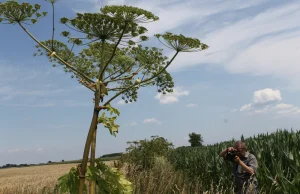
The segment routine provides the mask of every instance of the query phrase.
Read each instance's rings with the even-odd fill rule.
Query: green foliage
[[[120,173],[116,168],[111,168],[106,165],[102,162],[98,161],[96,161],[96,167],[89,166],[87,173],[87,179],[95,181],[97,185],[97,193],[102,194],[131,194],[132,192],[132,184],[127,180],[126,180],[125,176]]]
[[[159,18],[152,13],[139,8],[134,7],[130,6],[106,6],[106,7],[99,9],[103,12],[101,13],[107,14],[121,20],[125,22],[130,22],[143,23],[153,21],[157,21]]]
[[[154,35],[160,40],[161,37],[164,40],[165,44],[162,42],[163,44],[169,48],[179,52],[193,52],[197,51],[204,50],[208,49],[208,45],[205,44],[200,42],[200,40],[193,38],[183,36],[182,34],[178,35],[173,34],[169,32],[168,32],[164,34],[163,35],[159,34]]]
[[[98,123],[102,123],[105,128],[109,129],[110,133],[115,136],[117,135],[115,134],[119,132],[118,131],[119,125],[115,124],[115,120],[118,118],[116,116],[112,117],[106,117],[105,113],[104,111],[100,117],[98,117]]]
[[[117,169],[109,167],[102,162],[96,160],[96,166],[94,167],[91,166],[87,168],[86,178],[88,181],[92,180],[96,182],[97,187],[96,188],[97,193],[102,194],[128,194],[132,193],[132,185]],[[77,168],[72,168],[69,173],[66,174],[59,178],[59,182],[56,187],[58,191],[62,194],[70,193],[74,194],[78,193],[79,174]],[[85,193],[87,188],[85,184]]]
[[[173,147],[172,143],[171,143],[167,140],[165,138],[156,136],[152,136],[150,140],[146,140],[148,139],[138,141],[128,142],[129,146],[126,150],[128,152],[122,156],[123,160],[128,163],[134,166],[139,167],[142,169],[147,169],[152,168],[154,164],[157,157],[166,157],[170,151]]]
[[[277,194],[300,193],[300,161],[300,131],[297,132],[284,130],[278,130],[277,132],[270,134],[261,134],[256,137],[244,138],[249,151],[257,157],[258,163],[257,177],[260,189],[267,191],[273,194]],[[217,144],[200,147],[184,147],[175,149],[169,156],[169,159],[174,166],[175,169],[184,172],[190,180],[200,179],[203,183],[204,190],[209,190],[211,180],[217,185],[218,184],[228,191],[232,188],[234,178],[232,174],[232,166],[230,162],[226,162],[220,157],[218,155],[221,151],[234,144],[234,140]]]
[[[109,111],[111,115],[114,114],[115,114],[119,116],[120,115],[120,111],[119,113],[118,109],[111,107],[111,105],[109,104],[106,106],[108,111]]]
[[[195,147],[202,146],[203,140],[202,136],[200,135],[202,134],[197,134],[193,132],[194,133],[189,134],[189,141],[192,147]]]
[[[137,24],[140,22],[154,21],[159,18],[155,16],[150,12],[137,8],[129,6],[107,6],[100,9],[101,13],[85,13],[83,14],[77,13],[77,17],[72,19],[64,18],[60,20],[62,24],[64,24],[69,27],[85,34],[87,39],[94,41],[108,41],[115,42],[119,40],[120,35],[126,37],[130,37],[132,38],[143,34],[148,30],[144,27]],[[146,40],[145,36],[141,39]]]
[[[30,24],[29,21],[33,24],[35,24],[39,18],[41,18],[47,15],[47,12],[39,12],[41,6],[38,4],[31,5],[31,4],[23,2],[24,3],[20,4],[16,1],[13,1],[9,0],[9,1],[2,3],[0,1],[0,22],[4,22],[8,24],[24,23],[28,25]]]
[[[58,188],[60,192],[60,193],[65,194],[69,193],[76,194],[78,193],[79,179],[79,173],[77,169],[73,167],[68,173],[62,176],[58,179]],[[84,190],[86,191],[86,185]]]

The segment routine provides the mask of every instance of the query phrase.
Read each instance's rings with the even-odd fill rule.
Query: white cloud
[[[277,104],[275,107],[276,112],[280,115],[296,115],[300,114],[300,107],[297,107],[291,104],[287,104],[281,103],[282,104]]]
[[[298,64],[300,60],[300,38],[299,34],[300,24],[298,21],[300,17],[300,4],[297,2],[284,1],[276,5],[272,4],[272,0],[255,0],[246,3],[241,0],[225,1],[213,0],[209,1],[189,0],[185,1],[171,0],[167,0],[163,1],[157,0],[148,1],[144,0],[129,0],[121,1],[116,4],[124,4],[136,6],[151,11],[161,19],[156,22],[145,24],[148,29],[148,35],[151,36],[155,33],[163,33],[166,31],[174,31],[198,38],[211,47],[207,50],[199,53],[181,53],[170,67],[170,70],[176,71],[193,65],[210,64],[223,66],[229,73],[236,73],[258,75],[270,75],[287,80],[296,87],[298,87],[300,68]],[[99,6],[105,1],[95,1],[90,0],[88,9],[99,10]],[[259,9],[255,8],[260,4],[264,4]],[[241,11],[241,9],[252,9]],[[190,25],[192,28],[185,28]],[[87,2],[82,0],[80,2]]]
[[[260,90],[254,92],[252,102],[256,105],[261,105],[269,103],[278,102],[282,100],[281,93],[279,90],[275,90],[268,88]]]
[[[178,88],[174,88],[172,93],[167,93],[165,94],[159,93],[153,98],[158,99],[161,104],[169,104],[174,103],[179,101],[179,97],[183,96],[187,96],[189,95],[189,91],[184,90],[183,91],[181,87],[176,87]]]
[[[274,90],[270,88],[265,88],[267,89],[258,90],[253,93],[252,102],[248,104],[243,105],[240,109],[240,111],[247,111],[251,109],[256,107],[260,107],[266,105],[282,101],[281,92],[278,90]]]
[[[247,105],[243,105],[240,109],[240,111],[246,111],[252,108],[252,104],[245,104]]]
[[[199,104],[190,103],[185,106],[189,108],[197,107],[198,105]]]
[[[132,122],[128,124],[125,124],[125,126],[128,126],[132,127],[137,125],[137,122],[135,121]]]
[[[117,105],[120,105],[131,104],[131,102],[129,100],[127,104],[125,101],[126,100],[119,100],[117,103]]]
[[[142,122],[146,124],[154,123],[160,125],[163,123],[155,118],[148,118],[150,119],[146,119]]]
[[[126,104],[125,103],[125,101],[123,100],[121,100],[117,102],[117,104],[122,105]]]
[[[269,88],[261,90],[255,91],[253,95],[252,102],[248,104],[243,105],[240,109],[241,112],[247,112],[251,114],[273,113],[274,113],[278,116],[292,116],[300,114],[300,108],[294,105],[290,104],[286,104],[281,102],[282,101],[281,92],[278,90],[274,90]]]
[[[137,124],[137,122],[135,121],[131,123],[130,122],[129,126],[136,126]]]
[[[300,66],[297,64],[300,60],[300,41],[299,30],[300,26],[298,19],[300,16],[300,4],[296,3],[291,3],[271,9],[264,10],[256,15],[243,18],[236,22],[230,21],[226,24],[222,23],[210,18],[200,17],[198,26],[190,36],[197,37],[210,46],[208,50],[198,53],[184,53],[179,55],[169,69],[175,71],[191,66],[202,64],[212,64],[224,66],[225,69],[231,73],[249,73],[255,75],[272,75],[289,81],[293,83],[299,83]],[[221,14],[223,10],[228,10],[232,3],[224,3],[218,12]],[[238,0],[232,9],[234,9],[238,6],[244,4]],[[191,18],[187,18],[186,25],[194,22]],[[197,12],[201,12],[204,10],[200,7],[197,7]],[[196,5],[196,1],[189,1],[192,5]],[[179,23],[177,27],[183,28],[183,24]],[[180,16],[181,11],[175,12]],[[189,9],[192,13],[194,9]],[[232,12],[233,16],[236,13]],[[212,16],[212,13],[208,15]]]
[[[186,34],[187,36],[196,37],[211,47],[207,50],[199,53],[181,53],[170,67],[170,70],[176,71],[193,65],[210,64],[223,66],[229,73],[237,73],[259,75],[272,75],[287,80],[296,87],[298,87],[300,68],[298,62],[300,59],[300,38],[299,33],[300,23],[298,22],[300,15],[300,4],[297,2],[281,2],[277,5],[272,4],[272,0],[255,0],[246,3],[241,0],[225,1],[213,0],[209,1],[189,0],[185,1],[171,0],[167,0],[163,1],[157,0],[148,1],[144,0],[116,0],[106,2],[106,4],[125,4],[139,7],[151,11],[161,19],[156,22],[145,24],[148,29],[148,35],[151,36],[155,33],[163,33],[166,31],[171,31]],[[87,11],[93,10],[98,11],[105,0],[100,1],[88,0],[90,7],[86,7]],[[263,4],[260,9],[255,9],[259,4]],[[82,0],[78,0],[78,2],[87,2]],[[241,9],[251,9],[242,11],[241,13]],[[185,27],[192,26],[192,29]]]
[[[79,2],[88,2],[90,6],[86,7],[86,9],[81,9],[80,13],[81,12],[92,12],[99,11],[99,8],[105,5],[121,5],[125,4],[141,8],[150,11],[160,18],[158,21],[145,24],[144,25],[148,30],[148,36],[151,36],[156,33],[163,33],[170,30],[175,29],[187,23],[198,21],[202,21],[203,17],[215,14],[226,11],[233,10],[237,10],[251,6],[261,3],[261,1],[254,1],[250,3],[245,4],[245,2],[241,3],[240,5],[235,2],[226,3],[213,0],[209,2],[205,1],[193,0],[184,1],[172,0],[151,0],[153,1],[141,0],[137,1],[131,0],[96,0],[98,1],[90,0],[86,1],[80,0],[76,0]]]

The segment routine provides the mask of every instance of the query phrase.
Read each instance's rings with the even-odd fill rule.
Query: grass
[[[196,178],[192,180],[187,178],[183,172],[176,171],[169,161],[163,157],[158,157],[155,159],[155,163],[151,169],[141,169],[137,166],[133,166],[126,164],[120,165],[119,169],[133,184],[133,194],[234,194],[234,187],[226,188],[222,187],[219,182],[212,182],[207,185],[209,186],[207,189],[206,181],[204,182],[201,178]],[[260,194],[266,194],[266,192],[260,191]],[[244,194],[251,194],[251,192],[249,191]]]
[[[0,194],[41,194],[45,186],[50,188],[54,188],[58,178],[69,171],[71,168],[76,166],[78,164],[71,163],[73,164],[56,164],[39,166],[35,166],[23,168],[16,168],[0,169]],[[113,161],[109,162],[104,162],[109,166],[113,164]]]

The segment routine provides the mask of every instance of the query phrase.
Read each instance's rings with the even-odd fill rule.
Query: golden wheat
[[[54,165],[37,166],[18,168],[0,169],[0,194],[41,194],[45,186],[49,188],[53,188],[57,182],[58,178],[69,171],[72,167],[76,167],[77,164],[52,164]],[[104,162],[111,167],[112,162]]]

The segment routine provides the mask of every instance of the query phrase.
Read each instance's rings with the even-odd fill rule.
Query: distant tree
[[[118,156],[122,156],[123,153],[121,152],[117,153],[106,154],[102,155],[101,158],[114,157]]]
[[[190,133],[189,136],[189,141],[191,145],[191,147],[195,147],[202,146],[203,140],[202,136],[200,135],[202,134],[197,134],[193,132],[194,133]]]
[[[64,160],[60,161],[63,162],[64,162]]]
[[[52,163],[52,161],[48,161],[48,164]]]

